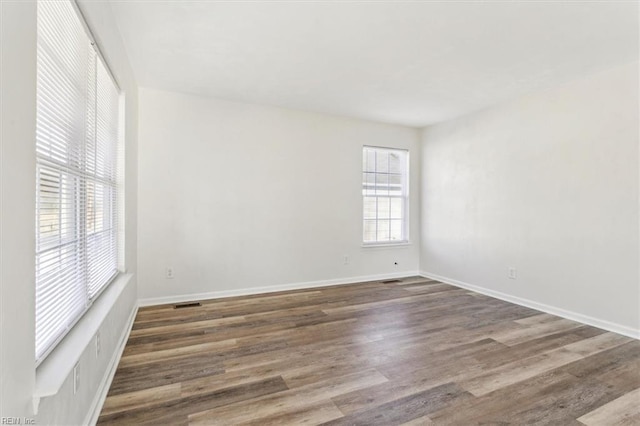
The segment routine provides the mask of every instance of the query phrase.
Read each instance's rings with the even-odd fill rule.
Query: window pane
[[[363,152],[363,171],[368,172],[375,172],[375,151],[370,149],[365,148]]]
[[[363,173],[363,195],[375,195],[375,183],[376,177],[375,173]]]
[[[78,278],[82,276],[82,267],[78,261],[81,251],[81,247],[79,242],[62,245],[36,254],[36,280],[38,284],[36,288],[36,316],[35,320],[36,330],[36,354],[41,355],[60,337],[61,331],[66,329],[82,312],[86,306],[86,289],[84,283]]]
[[[389,176],[386,174],[377,174],[375,175],[376,179],[376,195],[388,195],[389,191]]]
[[[402,184],[402,176],[397,174],[390,174],[389,176],[388,174],[389,188],[389,195],[397,196],[401,196],[403,195]]]
[[[87,251],[89,254],[87,261],[87,284],[89,292],[89,297],[93,297],[114,274],[116,271],[117,265],[115,229],[109,229],[94,233],[87,237]]]
[[[389,220],[378,220],[377,223],[377,240],[380,241],[387,241],[391,238],[389,237],[390,225]]]
[[[376,172],[379,173],[387,173],[389,170],[389,152],[380,150],[376,152]]]
[[[403,199],[401,198],[390,198],[390,218],[395,219],[402,219],[403,215],[402,208],[403,203]]]
[[[55,244],[59,244],[61,228],[60,224],[61,214],[61,206],[64,195],[62,174],[58,171],[41,168],[39,171],[38,186],[38,214],[37,218],[38,222],[37,234],[39,235],[38,242],[43,243],[47,240],[51,241]]]
[[[394,186],[398,187],[401,186],[402,182],[402,175],[400,174],[389,174],[389,183]]]
[[[77,228],[75,224],[77,216],[78,201],[77,196],[77,189],[79,185],[79,177],[65,172],[41,166],[38,167],[37,208],[36,216],[37,222],[36,232],[37,244],[36,250],[40,251],[69,241],[77,238]]]
[[[76,16],[71,4],[66,2],[38,2],[37,67],[37,108],[38,122],[36,128],[36,149],[38,153],[74,169],[80,169],[83,156],[83,143],[85,139],[85,115],[87,90],[87,62],[90,55],[90,44],[81,25]]]
[[[367,219],[375,219],[376,217],[376,198],[374,197],[365,197],[363,206],[364,208],[364,218]]]
[[[118,126],[119,114],[118,110],[119,102],[119,95],[116,87],[114,86],[102,61],[98,60],[96,68],[97,72],[96,77],[96,88],[97,102],[96,121],[95,168],[96,175],[111,181],[115,181],[116,175],[116,155],[118,135]]]
[[[110,185],[105,185],[102,183],[90,180],[86,181],[86,230],[87,234],[91,234],[104,231],[111,228],[115,225],[112,210],[115,199],[115,189]]]
[[[374,220],[365,220],[364,223],[364,241],[367,242],[375,242],[376,240],[376,221]]]
[[[402,157],[399,153],[393,152],[389,154],[389,172],[392,173],[401,173],[404,167],[403,168],[402,161]]]
[[[390,211],[390,199],[386,197],[378,197],[378,204],[377,209],[378,215],[378,219],[389,219]]]
[[[403,237],[402,226],[402,220],[392,220],[390,223],[390,239],[396,241],[400,241],[404,239]]]

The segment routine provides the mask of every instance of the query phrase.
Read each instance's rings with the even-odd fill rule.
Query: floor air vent
[[[197,307],[201,306],[201,303],[196,301],[192,302],[186,302],[174,304],[174,309],[188,308],[193,307]]]
[[[386,280],[381,282],[384,284],[399,283],[403,281],[399,279],[392,279],[390,280]]]

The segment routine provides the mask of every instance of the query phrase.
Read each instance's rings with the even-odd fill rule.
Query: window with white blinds
[[[363,151],[363,181],[362,185],[363,203],[363,244],[383,244],[406,243],[408,239],[408,225],[407,221],[408,201],[408,151],[404,150],[364,146]]]
[[[37,74],[37,110],[36,149],[37,167],[36,210],[36,359],[39,363],[62,338],[89,307],[92,301],[117,273],[116,171],[119,127],[119,92],[101,58],[97,54],[73,3],[69,1],[38,1]]]

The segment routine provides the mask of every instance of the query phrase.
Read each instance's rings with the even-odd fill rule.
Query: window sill
[[[403,242],[391,243],[380,243],[362,244],[361,247],[364,248],[387,248],[406,247],[411,245],[413,244],[409,241],[401,241]]]
[[[34,393],[34,409],[36,413],[40,398],[56,395],[85,350],[89,345],[106,317],[124,289],[130,281],[132,274],[120,274],[103,292],[94,302],[91,307],[58,345],[36,369],[36,381]]]

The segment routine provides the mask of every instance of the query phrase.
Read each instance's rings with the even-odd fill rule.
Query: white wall
[[[425,272],[574,313],[583,319],[632,334],[639,331],[639,175],[639,153],[638,62],[571,82],[564,86],[535,94],[425,129],[422,142],[422,208],[421,269]],[[517,267],[517,280],[507,279],[507,268]]]
[[[35,151],[36,7],[34,2],[1,2],[0,6],[1,34],[0,38],[1,90],[0,200],[0,278],[0,417],[31,415],[31,398],[35,383],[34,353],[35,349],[35,265],[34,261],[35,245]]]
[[[195,294],[228,291],[247,291],[251,288],[417,271],[419,246],[418,133],[415,129],[285,109],[223,101],[144,88],[140,90],[139,217],[139,294],[142,299],[183,299]],[[410,149],[413,186],[411,190],[411,246],[387,249],[362,248],[361,203],[361,152],[364,144]],[[168,265],[175,270],[175,279],[165,279],[165,269]],[[343,264],[344,255],[351,257],[348,265]]]
[[[32,399],[35,390],[36,372],[34,355],[35,317],[35,290],[34,286],[35,256],[35,123],[36,101],[36,2],[28,1],[0,2],[2,30],[1,87],[2,115],[0,175],[1,189],[0,242],[1,246],[0,325],[0,417],[34,417]],[[83,424],[98,396],[109,363],[116,351],[118,342],[136,302],[137,290],[135,281],[136,243],[137,92],[136,86],[108,4],[103,2],[81,2],[82,9],[126,95],[126,149],[127,153],[125,177],[127,186],[125,220],[126,226],[125,249],[127,270],[134,275],[100,325],[102,352],[98,359],[91,344],[84,348],[77,348],[80,372],[80,392],[74,396],[72,382],[68,376],[58,394],[42,399],[36,419],[38,424]]]

